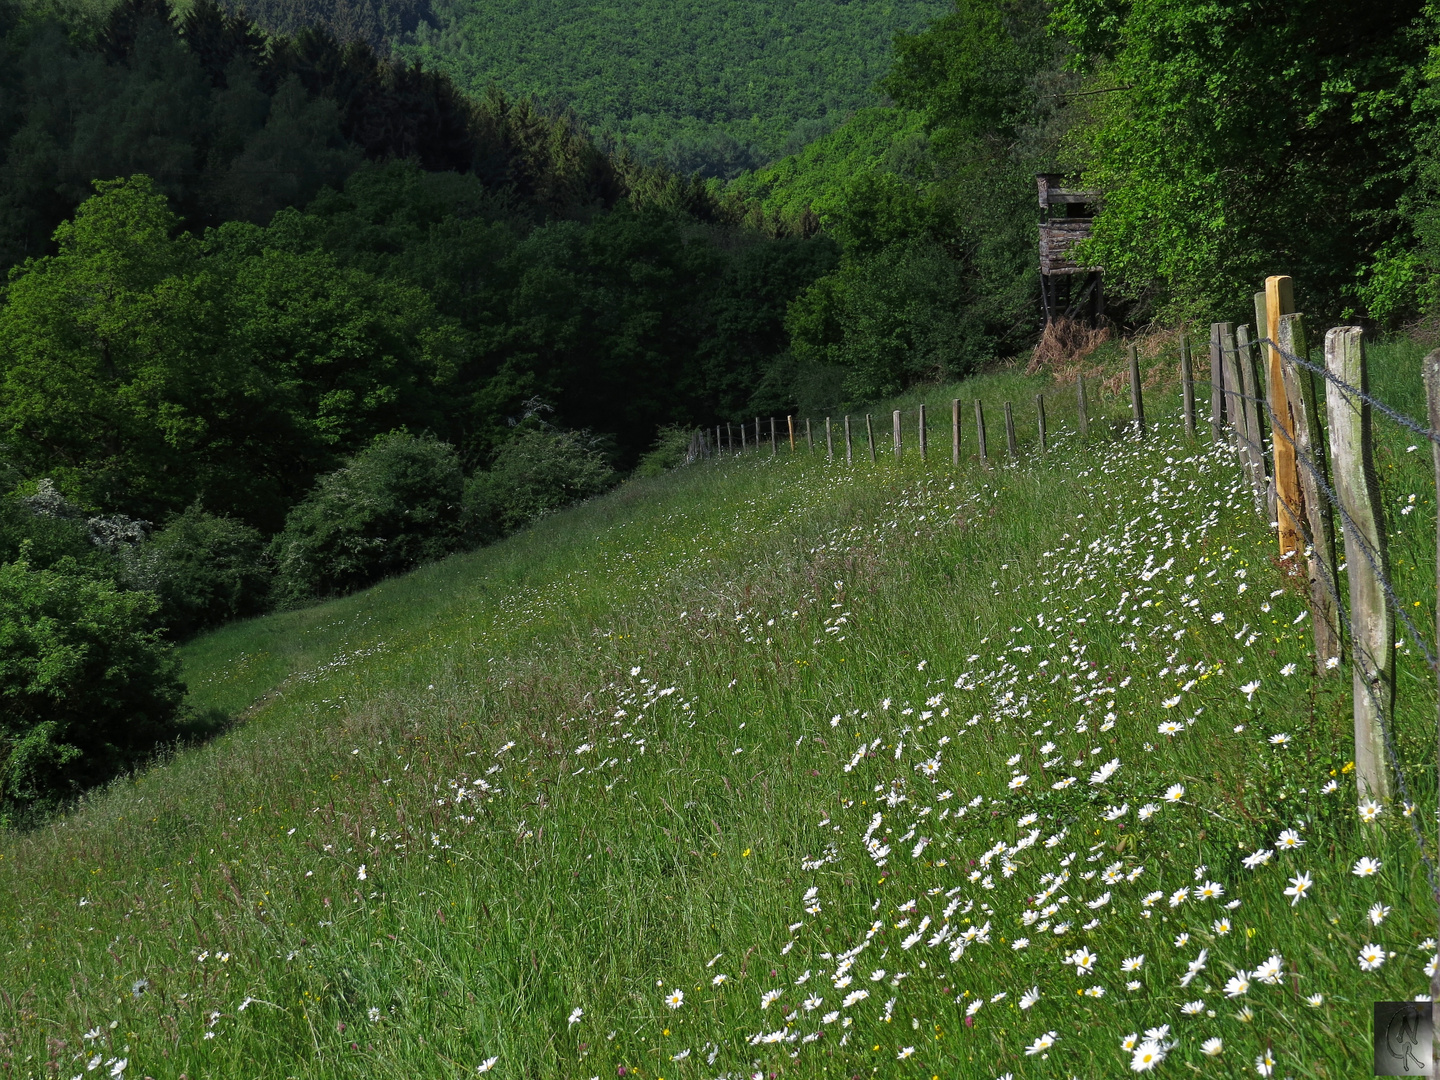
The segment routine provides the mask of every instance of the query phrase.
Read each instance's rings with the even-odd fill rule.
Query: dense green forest
[[[477,93],[492,82],[513,93],[533,94],[569,106],[594,130],[624,138],[649,160],[659,160],[680,172],[729,177],[793,151],[839,124],[851,111],[877,102],[872,87],[887,71],[894,34],[917,31],[946,10],[937,0],[893,0],[884,4],[803,0],[780,4],[758,0],[730,0],[724,4],[651,0],[623,5],[535,0],[519,4],[479,0],[439,0],[411,34],[398,39],[397,52],[450,73],[459,85]]]

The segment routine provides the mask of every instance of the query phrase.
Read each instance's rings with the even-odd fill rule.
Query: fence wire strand
[[[1406,611],[1389,578],[1380,568],[1377,557],[1344,508],[1310,453],[1303,452],[1288,431],[1280,424],[1269,402],[1239,390],[1220,387],[1221,392],[1264,408],[1269,417],[1273,436],[1276,431],[1294,448],[1296,458],[1310,473],[1323,496],[1339,513],[1347,533],[1358,541],[1358,546],[1382,587],[1391,606],[1402,619],[1411,638],[1434,672],[1440,665]],[[1440,884],[1435,863],[1427,852],[1426,837],[1418,822],[1418,803],[1411,797],[1387,710],[1368,678],[1359,681],[1376,709],[1389,765],[1404,804],[1410,810],[1407,815],[1435,900],[1440,904]],[[1321,556],[1322,580],[1336,606],[1342,629],[1350,625],[1349,613],[1335,581],[1331,580],[1328,561]],[[1310,550],[1321,552],[1305,516],[1280,495],[1277,485],[1276,499],[1300,528]],[[1236,441],[1264,453],[1264,448],[1250,439],[1233,424],[1227,424],[1228,433]],[[1350,635],[1351,649],[1360,652],[1370,670],[1378,670],[1375,657],[1356,640],[1352,631]],[[1217,387],[1208,380],[1194,380],[1211,387],[1212,394]],[[1353,389],[1341,379],[1335,383],[1345,389]],[[1282,349],[1282,355],[1292,356]]]

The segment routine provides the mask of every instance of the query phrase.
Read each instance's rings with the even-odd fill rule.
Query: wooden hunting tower
[[[1102,275],[1099,268],[1076,265],[1071,256],[1073,245],[1090,237],[1100,199],[1099,193],[1069,190],[1063,186],[1064,176],[1060,174],[1036,174],[1041,216],[1039,231],[1039,250],[1042,309],[1047,323],[1059,317],[1077,318],[1089,323],[1098,323],[1104,316]]]

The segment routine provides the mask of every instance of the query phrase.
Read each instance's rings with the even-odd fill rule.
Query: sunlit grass
[[[461,1077],[492,1059],[494,1076],[913,1075],[1097,1076],[1128,1072],[1122,1037],[1167,1023],[1165,1072],[1255,1076],[1255,1056],[1273,1053],[1278,1075],[1349,1076],[1368,1068],[1370,1000],[1422,993],[1435,920],[1399,806],[1364,827],[1355,814],[1346,676],[1310,673],[1308,626],[1228,453],[1180,439],[1173,393],[1153,396],[1146,444],[1122,438],[1126,397],[1096,393],[1089,445],[1074,436],[1073,386],[1047,390],[1052,453],[1035,454],[1033,398],[1046,381],[1008,371],[928,393],[930,460],[914,453],[913,398],[875,409],[877,465],[857,440],[854,469],[805,450],[720,459],[626,486],[505,541],[333,603],[228,627],[185,649],[194,704],[245,715],[232,733],[100,795],[65,820],[0,845],[1,1025],[19,1075],[76,1075],[91,1061],[149,1077]],[[1400,582],[1430,628],[1434,502],[1427,454],[1387,435],[1380,459],[1387,501],[1418,497],[1394,542]],[[1400,739],[1423,822],[1434,822],[1433,683],[1415,655],[1402,655]],[[949,400],[962,396],[967,458],[974,453],[972,399],[985,400],[993,467],[950,467]],[[1224,983],[1281,955],[1284,977],[1229,999]],[[1251,871],[1240,860],[1292,827],[1306,844]],[[1007,466],[1001,401],[1015,401],[1021,459]],[[1401,387],[1408,356],[1378,355],[1377,388]],[[900,464],[890,454],[890,407],[905,409],[907,446]],[[1356,957],[1372,941],[1397,954],[1367,973]],[[1220,900],[1169,899],[1210,880],[1225,887]],[[1303,870],[1314,882],[1296,906],[1282,891]],[[1064,959],[1083,947],[1099,956],[1091,976]],[[836,968],[877,927],[838,990]],[[956,940],[988,923],[988,935],[951,959]],[[1350,873],[1362,854],[1383,864],[1373,878]],[[1118,883],[1081,878],[1120,863]],[[1036,899],[1064,870],[1072,875],[1048,901]],[[1376,901],[1392,908],[1377,927],[1366,913]],[[1204,947],[1207,967],[1178,985]]]

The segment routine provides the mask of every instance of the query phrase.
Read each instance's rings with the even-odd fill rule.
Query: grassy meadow
[[[1416,812],[1389,805],[1369,824],[1356,811],[1348,670],[1314,672],[1306,610],[1228,450],[1182,437],[1169,349],[1151,357],[1148,440],[1125,435],[1126,393],[1114,379],[1093,391],[1090,441],[1076,437],[1073,386],[1011,369],[929,391],[931,456],[921,463],[913,441],[914,396],[876,408],[877,464],[858,439],[854,467],[804,447],[723,457],[626,485],[502,542],[334,602],[227,627],[184,648],[193,706],[239,717],[229,733],[114,786],[48,826],[0,839],[0,1060],[13,1077],[287,1078],[378,1077],[1087,1077],[1129,1074],[1345,1077],[1369,1073],[1371,1001],[1425,993],[1437,930],[1412,827],[1434,825],[1434,686],[1417,650],[1402,647],[1397,738]],[[1427,634],[1433,625],[1434,488],[1426,450],[1385,429],[1378,453],[1399,583]],[[1376,352],[1376,391],[1418,414],[1418,352],[1401,345]],[[962,396],[967,462],[949,464],[949,399]],[[986,401],[992,467],[974,461],[973,398]],[[1051,452],[1035,452],[1033,398],[1047,391]],[[908,442],[901,462],[889,452],[889,409],[906,409]],[[1015,400],[1020,460],[1005,461],[1004,399]]]

